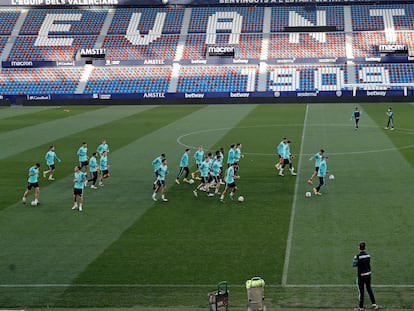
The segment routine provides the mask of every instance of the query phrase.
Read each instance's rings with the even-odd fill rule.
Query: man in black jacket
[[[360,311],[364,310],[364,288],[366,287],[368,293],[372,304],[372,309],[377,310],[380,308],[376,303],[375,298],[373,291],[371,287],[371,274],[370,259],[370,255],[366,251],[366,243],[362,241],[359,245],[359,253],[354,256],[353,261],[353,267],[357,267],[357,281],[359,292],[359,307],[354,309],[354,311]]]

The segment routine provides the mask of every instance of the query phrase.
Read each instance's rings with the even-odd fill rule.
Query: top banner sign
[[[25,7],[40,7],[63,6],[73,7],[74,6],[156,6],[175,5],[198,6],[221,6],[260,5],[267,6],[290,5],[314,5],[337,4],[347,4],[392,3],[405,2],[396,0],[392,1],[388,0],[317,0],[163,0],[112,0],[0,0],[0,6]]]

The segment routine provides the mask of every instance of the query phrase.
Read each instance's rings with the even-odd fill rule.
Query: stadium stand
[[[165,13],[165,19],[160,30],[164,34],[180,34],[184,13],[184,8],[156,8],[158,9],[150,8],[117,8],[108,32],[109,35],[125,35],[128,29],[133,14],[139,23],[136,29],[145,34],[149,32],[156,23],[157,14]]]
[[[413,38],[414,4],[401,3],[397,4],[351,5],[282,5],[270,7],[259,6],[191,7],[166,6],[141,8],[137,7],[99,8],[39,8],[19,9],[0,9],[0,54],[4,63],[0,76],[0,95],[51,94],[128,94],[150,93],[277,92],[291,91],[300,92],[342,91],[355,89],[355,84],[405,84],[413,82],[413,65],[409,57],[414,54]],[[408,56],[389,63],[382,61],[378,45],[406,45]],[[105,60],[93,63],[90,75],[77,57],[81,49],[100,49],[105,49]],[[209,47],[234,48],[234,57],[212,57],[206,52]],[[34,61],[51,68],[20,68],[20,63],[30,63],[29,67],[36,67]],[[303,27],[299,32],[291,32],[288,27]],[[316,27],[331,27],[325,31],[312,29]],[[65,67],[57,67],[58,62],[66,62]],[[392,91],[399,86],[387,86]]]
[[[17,95],[40,94],[74,94],[80,79],[83,71],[82,68],[21,68],[17,69],[13,68],[4,68],[0,71],[1,91],[3,93]]]
[[[271,19],[271,32],[285,32],[285,26],[298,26],[306,20],[309,26],[330,26],[335,27],[337,31],[344,31],[344,17],[343,6],[318,6],[317,10],[326,14],[325,19],[318,20],[318,16],[315,12],[317,7],[301,6],[280,6],[272,8],[272,16],[277,16],[278,18]],[[293,20],[290,20],[290,12],[295,12]]]
[[[177,89],[178,92],[192,92],[196,93],[215,92],[244,92],[256,89],[257,83],[257,79],[249,79],[249,73],[253,72],[257,74],[258,66],[239,66],[230,65],[226,66],[183,66],[181,71]]]
[[[19,10],[15,9],[1,9],[0,12],[0,35],[10,35],[15,24],[20,14]]]
[[[171,68],[166,66],[161,67],[95,67],[92,72],[85,89],[85,93],[96,94],[127,93],[148,93],[160,92],[161,89],[163,93],[168,87],[169,80],[171,73]]]

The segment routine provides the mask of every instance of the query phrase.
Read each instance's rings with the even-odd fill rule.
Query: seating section
[[[146,43],[138,44],[139,42],[146,41],[139,38],[133,38],[129,39],[124,36],[126,35],[114,35],[106,37],[103,46],[107,51],[107,59],[112,60],[144,60],[153,59],[170,60],[174,59],[179,39],[179,35],[166,35],[150,43]],[[138,41],[132,41],[136,39]]]
[[[15,9],[14,10],[8,9],[0,9],[0,36],[3,35],[10,35],[15,25],[17,20],[20,15],[20,11]]]
[[[335,91],[344,84],[348,82],[348,78],[345,65],[328,65],[324,66],[312,65],[299,66],[295,67],[286,65],[280,66],[272,65],[268,67],[268,72],[267,81],[268,91]]]
[[[343,33],[330,33],[324,34],[320,33],[308,34],[296,34],[300,37],[298,43],[292,42],[291,35],[286,33],[284,34],[278,33],[276,34],[271,34],[269,41],[269,58],[325,58],[346,57],[345,34]]]
[[[6,45],[7,42],[9,38],[8,36],[0,36],[0,54],[1,56],[1,51],[3,50]]]
[[[42,26],[44,27],[49,22],[53,22],[54,30],[49,34],[58,35],[96,35],[100,34],[103,24],[109,11],[101,9],[97,10],[65,9],[30,9],[25,21],[20,31],[20,35],[38,35]],[[41,35],[47,35],[47,34],[39,34]]]
[[[252,6],[195,7],[185,8],[170,6],[146,8],[119,7],[111,11],[107,9],[77,8],[66,9],[56,8],[28,8],[25,20],[20,24],[21,9],[0,9],[0,55],[2,59],[13,62],[30,61],[53,61],[72,62],[81,48],[105,48],[107,61],[130,61],[130,67],[95,67],[89,77],[84,92],[88,94],[107,93],[150,93],[168,92],[170,85],[178,92],[247,92],[264,89],[262,76],[266,75],[266,91],[309,91],[336,90],[349,80],[361,83],[367,79],[377,84],[386,78],[389,83],[411,83],[414,79],[414,67],[411,63],[369,64],[360,64],[350,67],[344,64],[330,64],[325,61],[352,56],[358,58],[380,57],[379,44],[402,44],[408,46],[409,55],[414,56],[414,5],[407,2],[398,4],[350,5],[279,5],[270,7]],[[2,68],[0,72],[0,94],[52,93],[61,94],[74,94],[85,68],[58,68]],[[217,64],[206,52],[209,47],[229,47],[235,47],[235,60],[248,60],[248,62]],[[336,31],[308,33],[286,32],[286,26],[334,26]],[[158,60],[166,65],[145,66],[142,62]],[[282,59],[295,60],[293,64],[279,64]],[[9,52],[8,41],[13,42]]]
[[[411,83],[414,81],[414,63],[389,63],[387,64],[375,64],[367,66],[366,64],[363,65],[361,64],[355,67],[355,72],[357,79],[357,83],[372,84],[388,84]],[[391,87],[388,89],[396,89],[399,87]],[[410,87],[410,89],[414,89],[414,87]]]
[[[30,60],[35,61],[74,61],[77,51],[82,48],[89,48],[94,46],[98,36],[94,35],[76,36],[62,36],[51,35],[47,38],[42,38],[34,36],[23,35],[18,37],[10,54],[8,60],[11,61]]]
[[[64,67],[60,68],[21,68],[17,69],[3,68],[0,72],[0,94],[18,95],[35,94],[71,94],[75,93],[78,84],[83,72],[83,68],[75,68]]]
[[[180,77],[178,83],[177,92],[193,92],[197,93],[212,92],[245,92],[257,89],[257,77],[258,70],[257,66],[238,66],[230,65],[228,66],[183,66],[180,73]]]
[[[126,93],[167,92],[171,74],[171,67],[163,66],[161,67],[95,67],[91,74],[85,89],[85,93],[92,94],[97,94]]]
[[[277,18],[272,18],[271,23],[271,32],[284,32],[286,26],[327,26],[336,27],[337,31],[344,31],[344,17],[343,6],[322,6],[308,5],[306,6],[274,6],[272,9],[272,16],[277,16]],[[318,14],[314,13],[318,11],[325,15],[325,18],[323,18],[324,15],[319,15],[319,21],[318,18]],[[294,11],[296,14],[289,13]],[[290,14],[292,18],[290,21]]]
[[[384,26],[386,22],[388,26],[393,26],[394,30],[412,30],[414,13],[414,9],[413,5],[403,4],[396,5],[376,5],[375,7],[368,5],[367,6],[361,5],[351,6],[352,24],[354,31],[384,31]]]
[[[235,47],[235,54],[236,58],[247,59],[258,59],[260,56],[262,40],[262,34],[241,34],[238,38],[238,44],[233,45],[229,43],[229,34],[217,34],[215,44],[206,44],[206,40],[208,35],[204,34],[192,34],[187,36],[186,47],[190,47],[185,49],[183,55],[183,59],[206,59],[206,51],[209,46],[218,46],[222,47],[233,46]]]
[[[189,33],[228,33],[230,32],[229,28],[233,27],[241,22],[241,27],[240,32],[245,33],[261,33],[263,29],[263,19],[264,11],[263,7],[219,7],[221,8],[213,7],[198,7],[192,9],[189,27]],[[210,28],[215,24],[209,21],[215,20],[217,17],[217,23],[221,23],[223,29]]]
[[[353,47],[354,57],[371,57],[380,56],[380,53],[378,49],[378,45],[388,42],[386,33],[378,31],[373,32],[353,32]],[[397,31],[392,33],[392,37],[395,41],[394,40],[393,44],[404,44],[408,46],[408,50],[410,54],[414,55],[414,35],[412,31]]]
[[[184,8],[156,8],[158,9],[150,8],[118,8],[116,11],[110,27],[108,31],[108,35],[125,35],[129,27],[131,27],[131,21],[139,21],[139,24],[134,27],[134,30],[139,30],[141,34],[147,34],[156,25],[157,15],[162,16],[161,12],[165,15],[165,20],[163,20],[163,24],[160,28],[163,34],[180,34],[184,13]]]

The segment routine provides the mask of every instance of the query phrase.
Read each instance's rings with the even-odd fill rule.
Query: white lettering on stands
[[[207,64],[207,60],[193,60],[192,58],[191,63],[192,64]]]
[[[163,60],[144,60],[144,64],[155,65],[161,65],[165,64],[165,61]]]
[[[297,97],[314,97],[318,96],[318,92],[298,92],[297,95]]]
[[[230,97],[235,98],[245,98],[249,97],[250,94],[249,93],[245,93],[235,92],[236,93],[230,92]]]
[[[133,12],[125,37],[134,45],[147,45],[153,42],[158,39],[162,36],[162,28],[164,27],[164,23],[166,18],[166,12],[157,12],[153,28],[149,30],[148,34],[142,35],[138,29],[137,29],[141,19],[142,13]]]
[[[240,38],[242,31],[243,16],[236,12],[217,12],[209,16],[208,20],[207,29],[210,30],[206,33],[206,37],[205,44],[212,45],[216,44],[217,35],[217,31],[228,30],[230,31],[228,44],[239,44]]]
[[[28,95],[27,98],[29,100],[51,100],[50,95]]]
[[[381,58],[379,57],[367,57],[366,56],[365,61],[370,62],[381,62]]]
[[[248,64],[249,62],[249,60],[247,59],[233,59],[233,63],[236,64]]]
[[[360,83],[365,84],[363,83],[373,84],[371,88],[371,86],[364,86],[364,89],[369,90],[385,90],[390,83],[390,75],[388,70],[383,67],[361,67],[358,73],[359,75]]]
[[[106,53],[106,49],[104,48],[82,48],[80,51],[80,55],[83,56],[88,56],[105,55]]]
[[[44,5],[43,0],[11,0],[11,5],[18,5],[29,6],[36,5],[34,6],[40,5]]]
[[[185,93],[185,98],[204,98],[205,94],[203,93]]]
[[[80,21],[83,15],[74,13],[72,14],[47,14],[40,28],[38,35],[34,44],[36,46],[72,46],[74,38],[65,38],[61,37],[55,38],[50,38],[48,37],[51,32],[69,32],[72,25],[63,23],[54,24],[55,21]]]
[[[165,94],[163,93],[159,93],[153,92],[151,93],[144,93],[143,98],[165,98]]]
[[[107,100],[111,99],[111,94],[99,94],[99,99],[103,100]]]
[[[399,51],[408,51],[408,46],[404,44],[380,44],[379,47],[379,51],[382,52]]]
[[[105,6],[118,5],[120,1],[116,0],[11,0],[10,2],[12,6],[56,6],[67,5],[67,4],[71,5],[82,6]]]
[[[33,67],[33,62],[31,61],[12,61],[11,64],[12,67]]]
[[[369,96],[386,96],[386,93],[388,92],[384,91],[367,91],[366,95]]]

